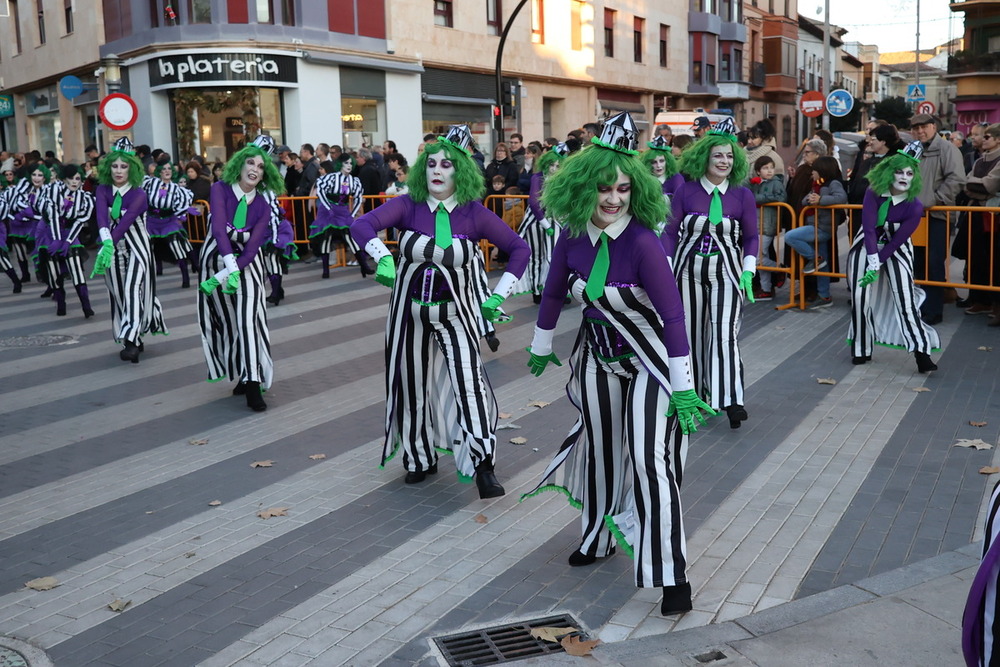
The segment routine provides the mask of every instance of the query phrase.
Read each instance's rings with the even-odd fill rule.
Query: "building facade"
[[[949,59],[947,67],[948,76],[955,85],[955,128],[967,133],[970,127],[977,123],[1000,123],[1000,0],[966,0],[950,3],[952,12],[965,12],[964,48],[954,53]]]

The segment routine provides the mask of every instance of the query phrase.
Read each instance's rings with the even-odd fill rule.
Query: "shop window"
[[[495,36],[499,36],[502,31],[502,15],[501,0],[486,0],[487,30],[487,34]]]
[[[531,40],[533,44],[545,44],[544,19],[544,0],[532,0],[531,13],[531,31],[532,29]]]
[[[446,27],[453,27],[453,5],[452,0],[434,0],[434,23],[439,26]]]
[[[248,135],[252,137],[261,131],[271,135],[278,144],[285,142],[282,131],[283,121],[281,113],[281,94],[279,89],[265,88],[233,88],[229,89],[179,89],[172,91],[174,114],[178,129],[177,138],[177,152],[186,159],[197,153],[210,162],[224,162],[245,144]],[[246,127],[243,122],[248,118],[258,126]]]
[[[189,24],[208,24],[212,22],[211,9],[211,0],[187,0],[188,20]]]
[[[343,146],[354,149],[374,145],[376,136],[380,135],[379,116],[379,100],[362,98],[345,98],[341,98],[341,116],[343,131]]]
[[[604,55],[610,58],[614,58],[614,29],[616,10],[604,9]]]
[[[638,17],[634,17],[633,36],[633,54],[634,62],[639,63],[643,63],[643,36],[645,20]]]

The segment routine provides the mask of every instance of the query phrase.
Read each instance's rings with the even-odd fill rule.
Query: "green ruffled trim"
[[[625,154],[630,155],[638,155],[639,151],[627,149],[615,146],[600,140],[596,137],[591,137],[591,143],[601,147]]]
[[[187,238],[186,233],[182,230],[178,230],[164,235],[159,235],[149,234],[150,238],[168,238],[171,236],[180,234]]]
[[[217,383],[222,381],[226,379],[225,377],[219,377],[221,378],[211,379],[210,378],[206,380],[209,383]]]
[[[397,452],[400,447],[401,442],[397,439],[389,455],[385,457],[379,466],[379,469],[385,469],[385,464],[394,458]]]
[[[595,350],[594,353],[598,359],[607,363],[612,363],[636,357],[636,353],[627,353],[613,357],[605,357]]]
[[[653,142],[649,141],[650,142],[646,142],[647,147],[652,150],[665,153],[672,151],[672,147],[668,145],[665,147],[659,147],[655,146]]]
[[[883,347],[891,349],[899,350],[908,352],[907,348],[903,346],[875,341],[874,340],[874,344]],[[941,348],[934,347],[936,348],[931,348],[931,352],[940,352]],[[853,339],[847,338],[847,345],[853,345]]]
[[[456,470],[456,474],[459,482],[465,484],[471,484],[474,478],[471,476],[467,476]]]
[[[615,538],[619,545],[630,558],[634,558],[634,552],[631,546],[627,542],[624,535],[618,527],[612,516],[606,515],[604,518],[604,522],[607,527]]]
[[[453,299],[446,299],[441,301],[433,302],[424,302],[419,300],[415,298],[411,298],[411,301],[416,304],[421,306],[428,307],[438,306],[453,302]]]
[[[554,491],[565,495],[570,505],[577,509],[582,509],[583,507],[582,503],[573,498],[569,490],[562,486],[551,484],[545,485],[534,491],[528,493],[522,494],[518,502],[521,502],[527,499],[538,495],[546,491]]]

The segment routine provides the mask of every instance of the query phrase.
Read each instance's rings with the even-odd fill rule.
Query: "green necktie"
[[[710,205],[708,219],[710,223],[717,224],[721,222],[723,217],[723,213],[721,197],[718,188],[714,188]]]
[[[113,202],[111,209],[111,219],[117,220],[121,215],[122,201],[122,197],[120,193],[116,193]]]
[[[453,241],[452,232],[449,214],[442,201],[438,206],[435,217],[435,244],[442,249],[446,249],[450,247]]]
[[[877,227],[881,227],[885,224],[887,217],[888,212],[891,204],[891,197],[888,197],[880,206],[878,212],[877,224],[876,225]]]
[[[595,301],[603,295],[610,264],[607,233],[602,232],[599,241],[599,245],[596,257],[588,278],[585,290],[586,295],[591,301]]]
[[[233,221],[233,227],[236,229],[242,229],[246,226],[247,206],[246,198],[244,195],[240,201],[234,214]]]

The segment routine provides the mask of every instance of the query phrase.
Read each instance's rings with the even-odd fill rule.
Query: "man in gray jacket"
[[[966,182],[966,174],[961,153],[955,145],[938,135],[939,124],[936,118],[926,114],[916,114],[910,121],[912,135],[923,144],[924,150],[920,166],[923,185],[919,198],[925,208],[936,206],[954,206],[957,194],[961,192]],[[949,235],[948,216],[943,213],[934,213],[929,218],[926,260],[924,249],[919,247],[915,248],[915,278],[936,281],[946,281],[947,248]],[[928,297],[921,307],[923,320],[929,324],[941,323],[943,316],[943,287],[923,286]]]

